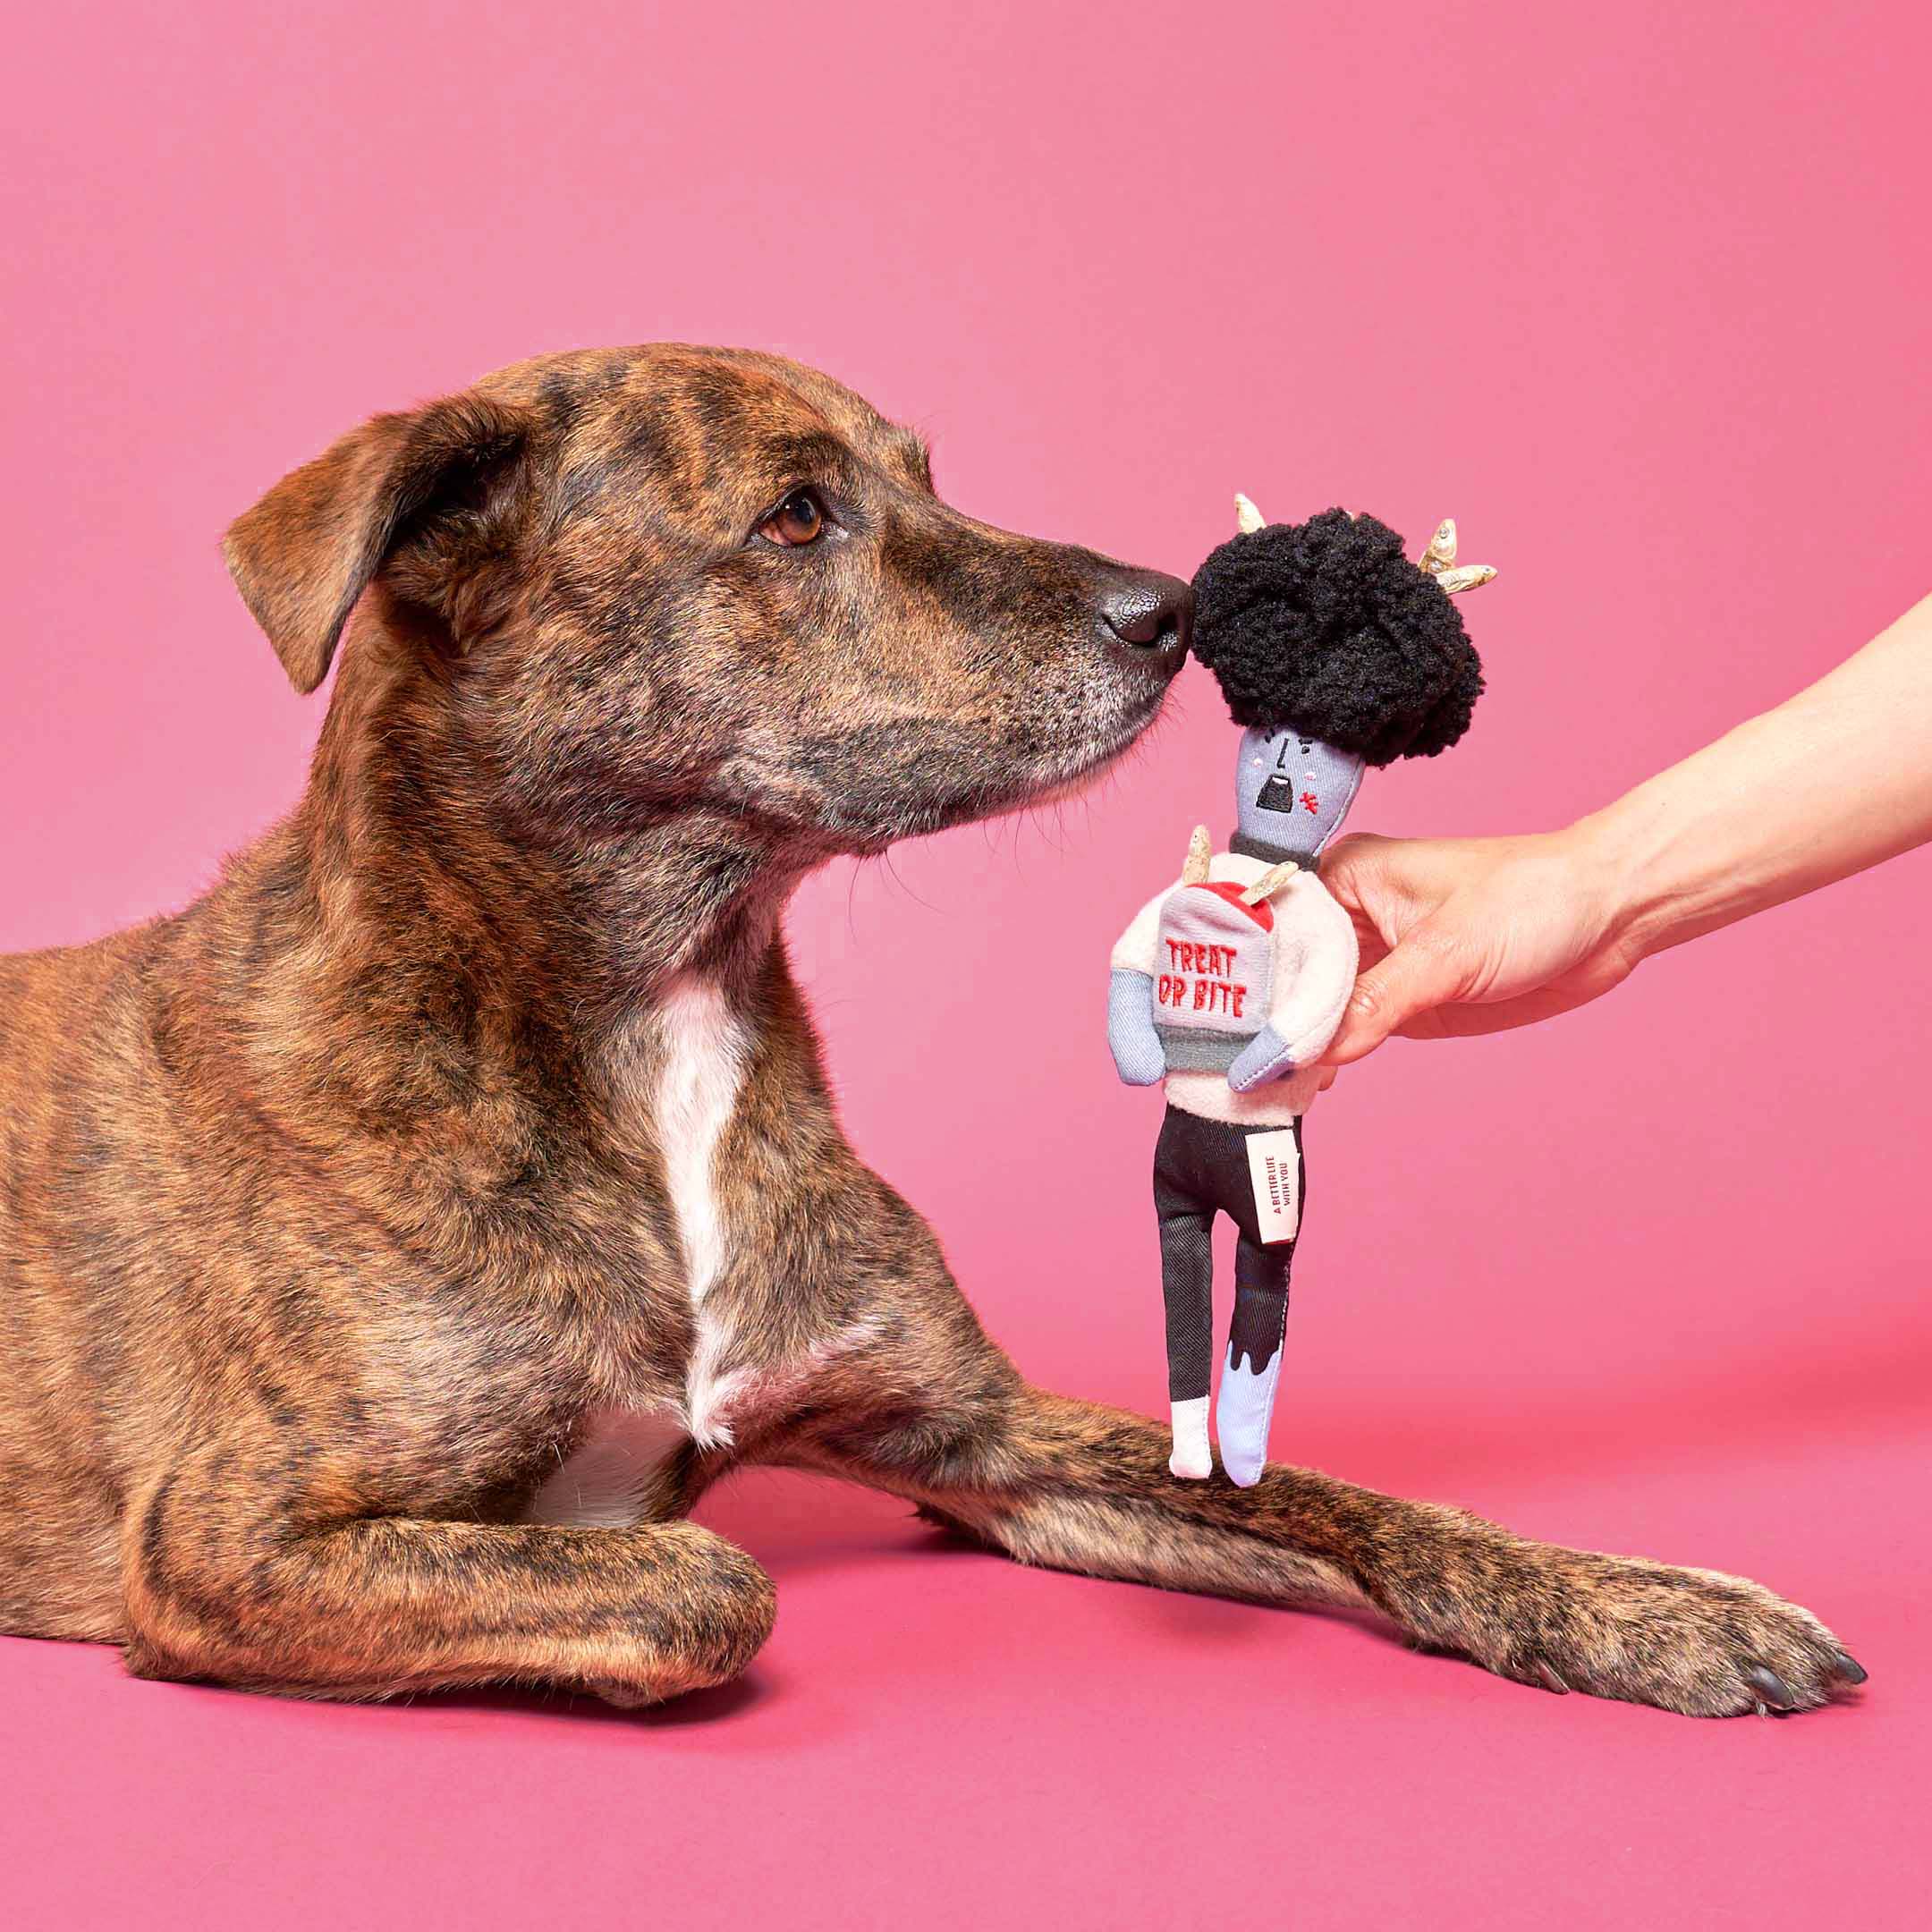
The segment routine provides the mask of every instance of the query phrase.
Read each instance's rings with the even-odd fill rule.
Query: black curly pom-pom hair
[[[1236,723],[1269,731],[1291,729],[1383,767],[1401,757],[1433,756],[1454,744],[1466,731],[1483,683],[1480,664],[1459,612],[1433,576],[1405,556],[1402,538],[1381,521],[1334,508],[1300,524],[1275,524],[1237,536],[1210,553],[1195,577],[1194,655],[1214,673]]]

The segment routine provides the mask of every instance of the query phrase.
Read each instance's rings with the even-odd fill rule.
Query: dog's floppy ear
[[[406,524],[443,499],[459,496],[482,471],[513,455],[525,442],[530,421],[520,410],[468,393],[432,403],[412,412],[378,415],[284,479],[228,529],[223,547],[230,572],[248,607],[267,635],[297,691],[312,693],[324,681],[348,617]]]

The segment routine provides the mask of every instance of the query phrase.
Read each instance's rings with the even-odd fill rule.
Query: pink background
[[[272,479],[353,422],[539,349],[664,337],[758,343],[820,363],[935,436],[942,487],[976,514],[1186,572],[1223,534],[1237,485],[1280,516],[1346,502],[1419,536],[1445,511],[1504,577],[1471,610],[1494,688],[1464,750],[1371,781],[1354,822],[1384,830],[1513,830],[1570,818],[1821,671],[1928,589],[1927,12],[1920,6],[1423,4],[1233,8],[846,5],[659,9],[623,4],[37,9],[13,21],[0,183],[5,205],[8,617],[0,654],[0,947],[73,942],[187,898],[297,794],[319,708],[296,700],[224,579],[216,535]],[[0,1897],[28,1925],[487,1927],[548,1923],[1170,1926],[1237,1915],[1304,1927],[1922,1924],[1928,1684],[1928,859],[1922,854],[1656,963],[1595,1010],[1507,1039],[1388,1049],[1320,1105],[1276,1451],[1383,1487],[1466,1503],[1535,1533],[1753,1572],[1821,1611],[1874,1673],[1860,1703],[1792,1723],[1709,1724],[1525,1691],[1354,1626],[1035,1573],[937,1546],[892,1504],[799,1479],[750,1475],[705,1507],[776,1574],[781,1623],[748,1683],[647,1719],[503,1695],[343,1710],[127,1682],[112,1651],[0,1641]],[[1146,1169],[1157,1103],[1114,1087],[1098,1024],[1106,947],[1200,815],[1223,819],[1230,730],[1194,671],[1163,731],[1098,800],[822,877],[792,920],[858,1142],[934,1217],[987,1322],[1043,1380],[1150,1410],[1165,1398]]]

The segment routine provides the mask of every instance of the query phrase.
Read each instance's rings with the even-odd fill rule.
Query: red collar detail
[[[1263,931],[1272,930],[1273,922],[1272,909],[1266,901],[1251,905],[1247,903],[1241,896],[1246,888],[1235,881],[1198,881],[1194,888],[1212,893],[1247,913]]]

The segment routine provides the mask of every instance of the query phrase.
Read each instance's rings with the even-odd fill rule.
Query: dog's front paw
[[[1499,1538],[1464,1555],[1452,1599],[1460,1616],[1416,1618],[1425,1640],[1459,1649],[1503,1676],[1556,1691],[1574,1690],[1697,1716],[1716,1716],[1809,1709],[1826,1703],[1835,1692],[1864,1682],[1867,1674],[1818,1618],[1752,1581],[1722,1573]]]

